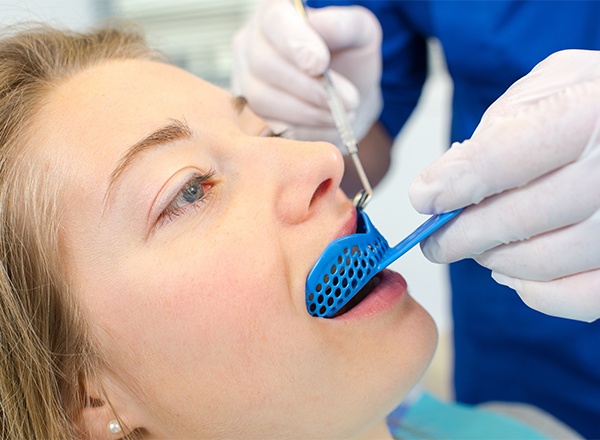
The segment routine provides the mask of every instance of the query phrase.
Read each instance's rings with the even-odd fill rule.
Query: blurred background
[[[257,0],[0,0],[0,25],[24,21],[43,21],[57,26],[82,29],[111,17],[121,17],[135,21],[143,27],[151,44],[165,51],[174,63],[215,84],[227,88],[232,64],[231,41],[234,33],[254,10]],[[448,147],[450,103],[452,85],[447,73],[441,51],[436,41],[431,41],[431,69],[420,103],[396,142],[391,170],[385,180],[376,188],[374,197],[366,211],[390,245],[394,245],[427,218],[416,213],[409,203],[407,194],[410,184],[420,171],[439,156]],[[440,344],[432,365],[423,381],[423,386],[442,397],[452,398],[449,382],[451,353],[450,344],[452,322],[449,307],[449,291],[446,267],[428,262],[417,247],[391,266],[402,273],[407,280],[410,292],[434,317],[440,332]]]

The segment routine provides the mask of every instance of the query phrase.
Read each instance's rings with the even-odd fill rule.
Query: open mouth
[[[336,313],[331,317],[334,318],[339,316],[349,311],[355,307],[365,299],[368,295],[372,293],[377,286],[381,283],[382,276],[381,272],[373,276],[361,290],[353,297]]]

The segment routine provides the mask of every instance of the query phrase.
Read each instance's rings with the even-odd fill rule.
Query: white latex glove
[[[234,64],[232,74],[232,92],[246,97],[251,108],[268,122],[276,132],[285,127],[290,127],[294,138],[306,140],[326,140],[340,147],[341,143],[328,107],[321,76],[329,65],[331,69],[334,84],[349,115],[357,139],[362,139],[381,113],[382,101],[380,88],[381,70],[381,28],[379,22],[371,12],[361,7],[329,7],[321,9],[307,9],[310,25],[295,8],[291,0],[263,0],[253,15],[236,34],[234,40]]]
[[[545,60],[515,84],[487,110],[471,139],[455,145],[416,179],[410,190],[411,203],[419,211],[425,213],[443,212],[468,206],[461,214],[422,244],[423,252],[431,261],[446,263],[470,257],[491,270],[495,280],[516,290],[526,304],[547,314],[592,322],[600,316],[600,51],[569,50],[556,53]]]

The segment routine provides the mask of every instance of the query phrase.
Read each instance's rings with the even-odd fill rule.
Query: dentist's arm
[[[424,213],[442,212],[468,206],[458,217],[422,244],[423,252],[432,261],[449,262],[471,257],[491,270],[496,281],[514,288],[528,305],[547,314],[587,321],[600,319],[600,51],[569,50],[556,53],[541,63],[529,74],[517,82],[489,108],[471,139],[455,145],[417,178],[410,190],[411,201],[417,210]]]

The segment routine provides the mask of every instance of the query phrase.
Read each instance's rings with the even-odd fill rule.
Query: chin
[[[362,370],[368,372],[362,376],[364,381],[360,388],[364,397],[360,403],[360,410],[369,415],[372,421],[383,420],[393,409],[397,407],[420,380],[430,364],[434,354],[438,338],[437,328],[430,314],[406,292],[402,310],[389,322],[385,332],[373,345],[363,350],[363,356],[369,365]],[[355,417],[361,418],[358,412]]]
[[[402,314],[398,319],[396,330],[397,332],[390,345],[387,346],[391,354],[388,365],[380,366],[382,376],[387,377],[389,389],[394,391],[389,396],[389,404],[387,408],[388,413],[398,405],[414,387],[422,377],[431,363],[438,341],[438,332],[434,321],[430,314],[406,292],[407,302],[406,306],[407,312]],[[382,396],[386,394],[383,390]]]

